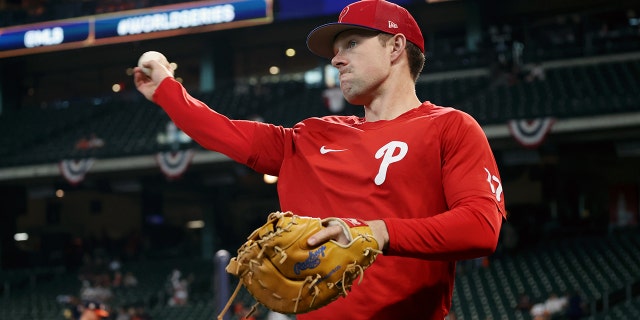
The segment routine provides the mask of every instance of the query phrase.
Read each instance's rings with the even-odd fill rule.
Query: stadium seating
[[[584,298],[593,319],[636,319],[640,301],[636,298],[629,300],[627,296],[634,294],[632,288],[640,283],[640,235],[633,233],[625,233],[606,237],[583,237],[555,243],[546,243],[537,248],[516,255],[504,256],[493,260],[488,267],[461,274],[457,277],[453,301],[453,310],[459,319],[530,319],[531,315],[515,310],[519,294],[527,294],[534,302],[542,302],[552,293],[563,295],[578,291]],[[624,314],[628,316],[615,317]]]
[[[609,312],[596,314],[591,318],[594,320],[606,320],[629,319],[640,319],[640,296],[635,298],[624,302],[620,304],[613,307]]]
[[[546,117],[565,118],[635,111],[640,102],[640,98],[637,93],[640,85],[639,77],[632,75],[640,73],[640,63],[637,59],[630,61],[600,63],[578,66],[551,68],[546,70],[546,80],[530,82],[521,81],[512,85],[490,85],[479,90],[469,98],[458,102],[457,106],[471,114],[482,124],[503,123],[511,119],[530,119],[540,117]],[[487,76],[476,79],[488,83],[496,80]],[[443,97],[445,103],[450,102]]]
[[[166,259],[161,261],[148,261],[125,263],[123,269],[134,273],[138,279],[138,286],[133,287],[113,289],[113,297],[109,303],[111,309],[116,310],[120,307],[141,306],[156,319],[212,319],[214,314],[213,295],[211,288],[213,269],[212,262],[198,259]],[[81,285],[77,272],[66,272],[64,269],[46,269],[39,270],[23,270],[8,274],[3,279],[7,277],[23,277],[25,281],[13,283],[13,288],[4,297],[0,297],[0,319],[30,320],[34,319],[51,320],[64,319],[63,314],[69,306],[61,297],[79,296]],[[190,303],[186,306],[167,306],[168,295],[165,289],[168,277],[173,269],[179,269],[185,277],[191,275],[194,279],[190,285]],[[36,281],[35,277],[41,278]]]
[[[640,103],[640,77],[640,59],[562,67],[546,69],[546,80],[532,82],[520,81],[511,85],[496,85],[490,75],[475,75],[450,79],[420,81],[416,89],[419,97],[444,106],[454,106],[471,114],[483,125],[504,123],[511,119],[528,119],[542,117],[566,118],[635,111]],[[64,108],[31,109],[27,108],[15,112],[8,116],[0,116],[0,155],[0,167],[7,167],[43,163],[54,163],[62,159],[91,157],[106,158],[155,153],[167,149],[157,142],[157,134],[164,131],[168,118],[161,110],[147,101],[140,98],[135,100],[111,100],[97,105],[76,103]],[[330,115],[329,111],[323,103],[321,88],[305,88],[301,82],[290,81],[263,87],[261,95],[251,92],[240,94],[229,88],[223,88],[211,93],[193,94],[219,112],[235,119],[245,119],[260,115],[266,122],[290,126],[307,117]],[[103,148],[88,150],[74,150],[75,141],[81,137],[94,132],[106,141]],[[357,114],[360,110],[352,107],[348,112]],[[194,143],[183,147],[198,148]]]
[[[63,307],[57,300],[57,296],[72,291],[77,291],[78,287],[77,278],[70,274],[66,274],[59,268],[40,268],[36,269],[9,271],[3,271],[6,275],[5,281],[9,281],[9,288],[5,282],[5,290],[10,290],[10,292],[5,292],[4,297],[0,298],[0,319],[33,319],[54,320],[61,319]],[[27,281],[15,281],[15,276],[19,279],[27,279]]]
[[[552,293],[563,295],[575,291],[581,293],[590,315],[584,319],[636,319],[640,313],[640,300],[638,296],[640,284],[640,234],[624,232],[603,237],[590,236],[545,243],[521,253],[493,258],[489,265],[457,274],[452,309],[458,319],[506,319],[527,320],[532,318],[528,313],[515,310],[519,295],[523,293],[531,297],[533,302],[541,302]],[[122,269],[133,272],[138,277],[139,283],[137,287],[116,289],[110,304],[113,310],[126,306],[143,306],[154,319],[197,319],[214,318],[216,310],[215,293],[212,289],[214,269],[213,262],[199,259],[185,258],[124,262]],[[61,296],[78,294],[80,287],[78,275],[72,272],[44,268],[37,270],[23,270],[18,274],[3,274],[5,282],[9,276],[23,281],[14,281],[10,292],[0,299],[0,319],[60,319],[66,307],[59,301]],[[183,275],[193,275],[188,306],[168,306],[165,284],[173,269],[180,269]],[[244,289],[235,300],[248,308],[256,302]]]

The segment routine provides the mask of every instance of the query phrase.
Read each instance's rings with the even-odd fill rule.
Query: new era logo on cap
[[[333,57],[333,42],[336,36],[341,32],[351,29],[359,29],[376,30],[392,34],[402,33],[406,37],[408,41],[416,45],[424,54],[424,40],[420,29],[415,20],[405,8],[390,2],[381,0],[362,0],[351,4],[345,7],[339,15],[338,22],[326,24],[318,27],[311,32],[307,39],[308,48],[314,53],[318,55],[329,59]]]

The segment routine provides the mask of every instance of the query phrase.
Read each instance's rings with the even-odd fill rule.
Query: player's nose
[[[339,69],[340,67],[345,65],[346,63],[346,58],[345,60],[344,55],[341,54],[341,50],[336,50],[332,59],[331,60],[331,65]]]

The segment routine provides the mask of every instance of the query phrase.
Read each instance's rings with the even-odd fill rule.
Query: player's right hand
[[[144,73],[140,67],[134,67],[134,82],[138,91],[142,93],[148,100],[153,101],[153,95],[158,86],[166,78],[175,76],[170,65],[164,65],[154,60],[143,63],[144,68],[149,68],[151,71],[149,77]]]

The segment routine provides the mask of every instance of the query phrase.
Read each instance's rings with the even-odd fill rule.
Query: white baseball
[[[167,59],[162,53],[155,51],[147,51],[141,55],[138,61],[138,65],[147,76],[150,76],[151,72],[150,68],[144,67],[143,68],[143,63],[145,63],[149,61],[154,60],[167,67],[171,67]]]

